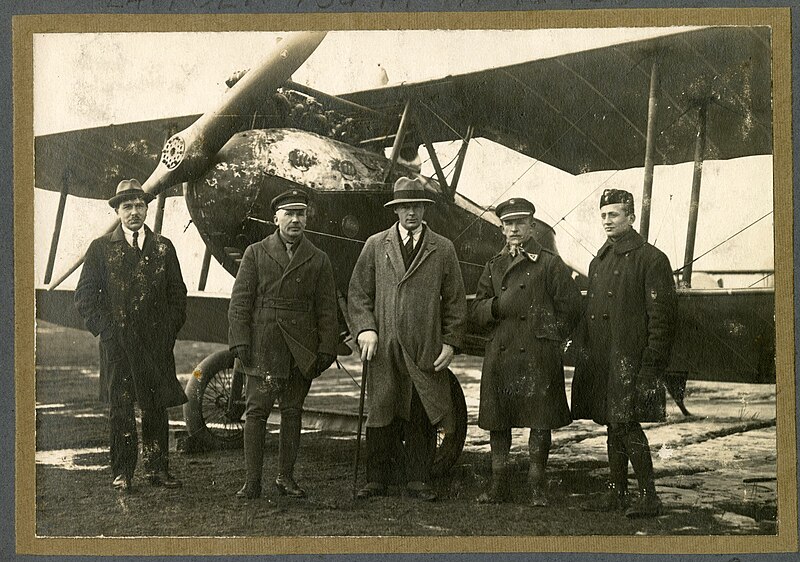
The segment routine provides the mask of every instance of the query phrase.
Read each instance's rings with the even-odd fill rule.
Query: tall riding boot
[[[294,468],[299,448],[302,422],[300,409],[282,409],[279,448],[279,473],[274,485],[281,494],[299,498],[305,497],[307,493],[294,482]]]
[[[628,456],[623,437],[627,426],[614,424],[608,427],[607,434],[607,448],[609,467],[609,480],[606,485],[605,493],[587,503],[586,509],[590,511],[611,512],[625,509],[629,502],[627,494]]]
[[[490,487],[477,498],[477,503],[498,503],[507,500],[509,495],[509,475],[508,458],[511,440],[511,431],[510,430],[490,431],[490,438],[492,473]]]
[[[648,441],[640,425],[638,423],[629,425],[624,437],[625,445],[638,482],[639,490],[639,498],[625,513],[627,517],[654,517],[660,514],[662,504],[657,495],[655,486],[653,464]]]
[[[264,443],[266,431],[266,420],[258,418],[248,417],[245,422],[244,429],[244,451],[246,470],[246,481],[244,485],[235,495],[241,499],[255,499],[261,496],[264,447]]]
[[[537,507],[545,507],[549,504],[546,493],[547,485],[546,472],[546,468],[551,442],[551,433],[549,429],[539,429],[531,428],[529,439],[529,450],[530,462],[528,480],[530,486],[531,494],[530,505]]]

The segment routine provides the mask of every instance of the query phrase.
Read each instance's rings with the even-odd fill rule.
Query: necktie
[[[405,249],[408,256],[412,255],[414,245],[414,241],[413,234],[409,233],[405,246]]]
[[[291,260],[293,256],[293,243],[287,243],[289,242],[285,243],[286,251],[289,258],[289,260]]]
[[[138,243],[138,235],[139,235],[138,231],[134,231],[132,235],[133,246],[137,253],[140,253],[141,249]]]

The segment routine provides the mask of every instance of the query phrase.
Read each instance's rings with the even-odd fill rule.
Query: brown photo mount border
[[[791,24],[789,8],[705,8],[697,9],[648,9],[457,13],[412,13],[173,15],[46,15],[13,17],[14,196],[16,441],[16,545],[19,553],[72,555],[89,554],[118,555],[154,554],[217,555],[237,554],[502,552],[727,553],[789,552],[798,550],[794,356],[792,148],[791,129]],[[764,25],[772,27],[774,218],[777,411],[778,534],[771,536],[697,537],[693,536],[447,537],[277,537],[242,538],[185,537],[177,538],[43,538],[35,536],[35,417],[33,191],[33,35],[39,33],[109,32],[350,30],[379,29],[506,29],[672,26],[677,25]]]

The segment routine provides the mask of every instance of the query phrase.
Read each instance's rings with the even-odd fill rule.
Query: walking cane
[[[356,447],[354,465],[354,473],[352,494],[354,499],[356,498],[357,490],[357,483],[360,453],[360,446],[362,430],[365,395],[366,383],[368,372],[369,361],[362,361],[362,372],[358,416],[358,423]]]

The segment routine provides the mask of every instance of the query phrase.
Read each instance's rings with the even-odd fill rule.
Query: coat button
[[[608,320],[610,317],[608,313],[604,313],[603,316],[602,316],[604,320]]]
[[[301,282],[301,278],[299,277],[297,277],[296,280],[297,283],[300,283]]]
[[[595,319],[595,315],[593,313],[591,316],[590,314],[590,319],[593,320]]]
[[[612,291],[608,291],[607,296],[609,297],[613,297],[614,295]]]
[[[525,348],[524,347],[520,347],[519,351],[521,352],[525,352]]]
[[[296,323],[296,320],[292,319],[294,320],[291,320],[291,324],[294,325],[296,325],[297,321]]]
[[[501,286],[501,290],[505,291],[507,288],[506,286]]]
[[[613,273],[615,275],[620,275],[620,271],[618,270],[614,270]]]
[[[504,345],[500,345],[499,348],[499,349],[501,352],[506,350],[506,347]]]
[[[525,284],[520,284],[520,289],[524,289],[525,288]]]
[[[522,321],[526,320],[526,315],[521,315],[520,318],[520,320],[524,320]]]
[[[591,291],[589,294],[588,292],[588,297],[591,298],[593,298],[593,294]]]

